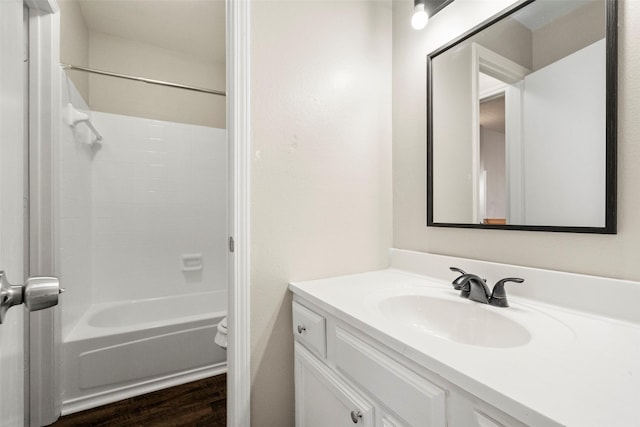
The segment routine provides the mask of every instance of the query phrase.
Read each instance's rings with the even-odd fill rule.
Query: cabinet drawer
[[[335,365],[342,373],[366,390],[381,403],[410,426],[446,427],[446,395],[445,391],[416,374],[340,327],[336,327],[335,352]]]
[[[326,355],[326,341],[325,318],[296,302],[293,302],[292,308],[293,324],[293,331],[295,339],[302,343],[309,349],[324,359]]]

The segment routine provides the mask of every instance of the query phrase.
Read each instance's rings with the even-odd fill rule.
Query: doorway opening
[[[61,105],[64,123],[54,158],[57,208],[53,215],[56,226],[56,272],[67,289],[61,306],[62,364],[63,415],[167,387],[226,372],[226,351],[214,343],[218,324],[226,315],[228,272],[228,162],[224,88],[226,79],[225,4],[219,1],[168,1],[162,2],[59,0],[61,12],[60,60],[64,67],[61,76]],[[146,358],[153,353],[153,364]]]

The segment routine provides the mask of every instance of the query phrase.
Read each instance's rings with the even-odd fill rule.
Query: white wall
[[[56,232],[56,241],[59,249],[58,258],[58,274],[66,291],[61,297],[64,308],[61,320],[63,338],[92,302],[92,209],[92,167],[93,149],[86,143],[91,136],[85,126],[80,123],[75,130],[63,123],[60,127],[60,138],[55,156],[59,160],[57,169],[59,188],[57,195],[57,211],[59,227]],[[70,101],[76,109],[88,112],[88,107],[71,81],[64,72],[61,72],[61,95],[63,112]]]
[[[362,271],[386,267],[391,240],[391,7],[389,1],[252,1],[251,51],[252,99],[252,242],[251,329],[252,397],[251,416],[254,426],[294,426],[293,343],[291,328],[291,300],[287,282]]]
[[[93,303],[109,301],[126,300],[226,289],[227,231],[227,158],[226,131],[219,129],[103,113],[93,112],[93,121],[104,138],[94,157],[92,168],[93,190]],[[203,270],[198,272],[182,272],[181,255],[202,254]]]
[[[618,235],[596,235],[490,230],[446,229],[425,226],[426,210],[426,82],[425,54],[507,6],[511,1],[457,0],[434,17],[424,31],[415,31],[409,25],[413,3],[409,0],[394,1],[393,127],[394,246],[399,248],[529,266],[634,280],[640,280],[640,265],[637,261],[640,236],[640,224],[637,213],[640,208],[640,194],[637,190],[637,184],[640,180],[640,151],[637,142],[640,138],[640,121],[636,120],[640,113],[640,46],[637,42],[637,23],[640,19],[640,1],[619,1],[618,135]]]
[[[451,55],[441,55],[432,62],[433,74],[433,105],[443,106],[433,111],[434,118],[433,135],[434,141],[447,142],[433,144],[434,160],[433,164],[434,176],[440,177],[432,183],[434,204],[433,218],[435,222],[474,223],[473,186],[473,147],[474,141],[473,120],[475,107],[472,87],[473,52],[471,44],[467,44]]]
[[[523,123],[525,225],[553,225],[605,227],[606,166],[605,131],[605,62],[606,52],[605,41],[601,40],[526,76],[522,93]]]

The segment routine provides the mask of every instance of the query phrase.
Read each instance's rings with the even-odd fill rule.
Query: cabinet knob
[[[358,423],[361,418],[362,420],[362,415],[361,411],[357,410],[358,411],[354,410],[355,411],[351,411],[350,415],[353,422],[354,423]]]
[[[298,325],[297,328],[298,333],[301,334],[306,331],[306,327],[301,325]]]

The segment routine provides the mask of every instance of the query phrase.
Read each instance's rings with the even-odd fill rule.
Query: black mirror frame
[[[440,54],[487,28],[502,19],[536,0],[525,0],[515,4],[431,53],[427,57],[427,226],[455,228],[492,229],[532,231],[604,234],[617,234],[617,64],[618,56],[617,27],[618,23],[617,14],[617,0],[606,0],[606,133],[606,168],[605,227],[540,226],[491,224],[474,224],[434,222],[433,215],[433,128],[432,121],[433,117],[432,84],[432,60]]]

